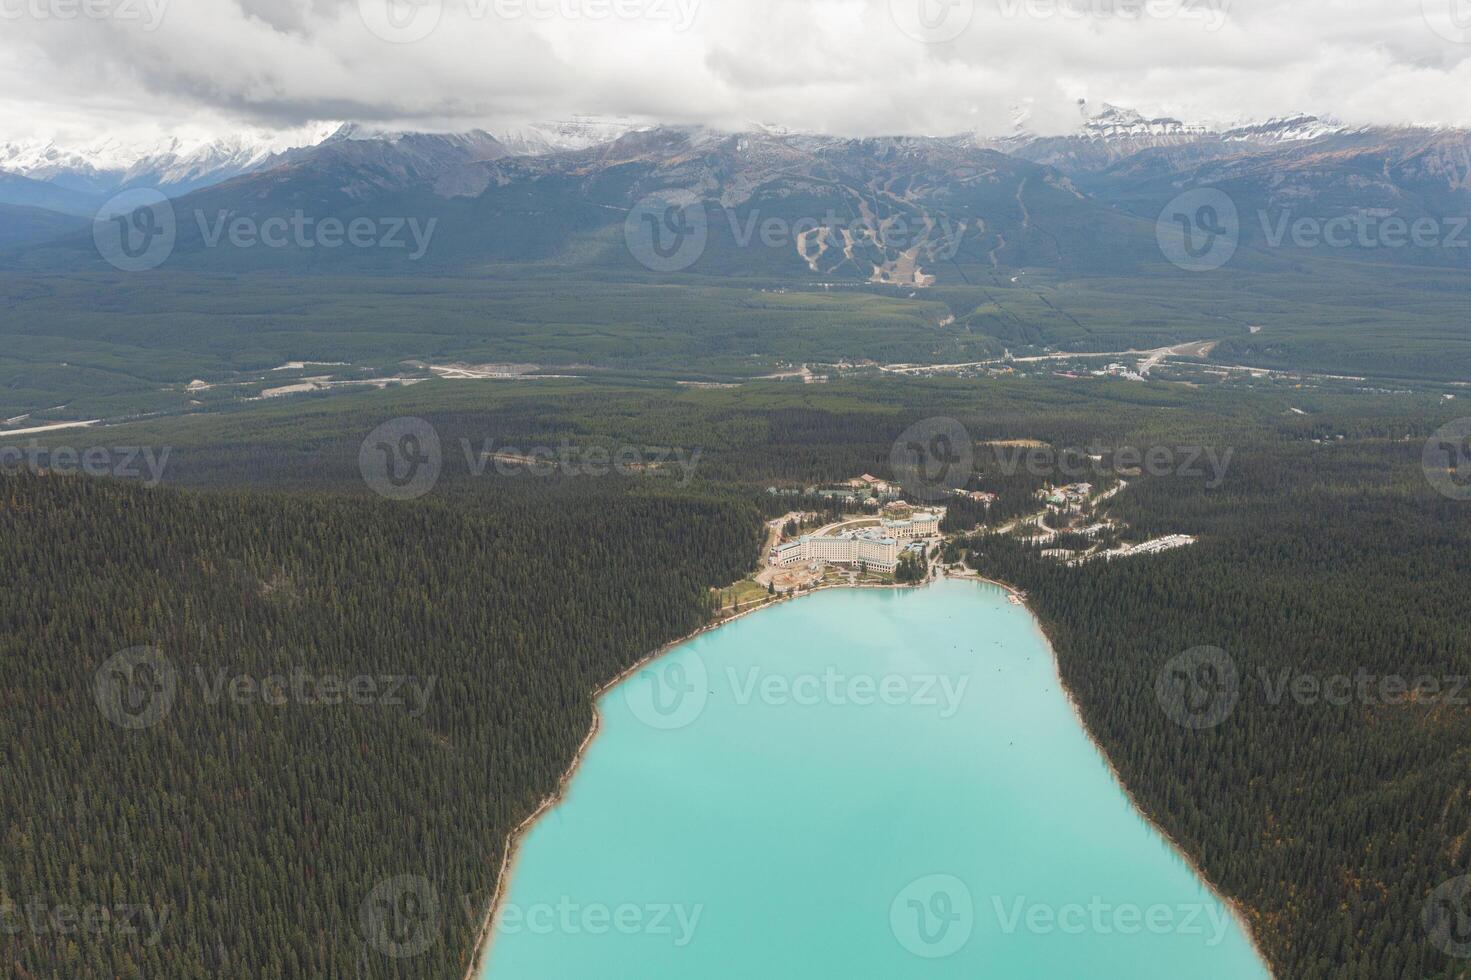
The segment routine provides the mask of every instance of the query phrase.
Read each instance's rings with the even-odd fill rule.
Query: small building
[[[1060,487],[1047,486],[1037,491],[1037,498],[1051,505],[1061,507],[1071,504],[1082,504],[1091,499],[1094,487],[1089,483],[1078,483]]]

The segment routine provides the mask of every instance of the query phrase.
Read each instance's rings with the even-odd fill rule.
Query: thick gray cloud
[[[1216,123],[1305,111],[1335,115],[1349,123],[1471,124],[1471,0],[541,0],[0,0],[0,138],[289,127],[329,118],[425,128],[457,128],[589,113],[733,126],[758,122],[797,129],[852,134],[1006,132],[1022,107],[1033,130],[1062,131],[1076,124],[1079,98]]]

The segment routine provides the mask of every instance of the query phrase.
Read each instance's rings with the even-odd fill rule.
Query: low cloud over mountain
[[[1005,137],[1020,109],[1035,132],[1057,136],[1075,128],[1078,99],[1136,106],[1147,116],[1210,120],[1214,127],[1302,112],[1330,115],[1350,124],[1471,125],[1471,45],[1452,14],[1454,0],[1369,5],[1320,0],[719,0],[217,0],[99,0],[81,17],[67,0],[17,0],[6,7],[0,58],[0,141],[59,137],[71,143],[100,132],[167,136],[184,129],[213,137],[247,126],[276,130],[344,117],[393,128],[437,131],[508,128],[584,113],[741,129],[755,120],[795,130],[844,135],[981,133]]]

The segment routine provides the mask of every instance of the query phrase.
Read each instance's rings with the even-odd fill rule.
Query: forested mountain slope
[[[971,561],[981,570],[1026,588],[1057,649],[1064,675],[1088,722],[1140,803],[1228,895],[1240,900],[1279,977],[1295,980],[1418,980],[1467,976],[1465,961],[1451,958],[1426,933],[1427,898],[1438,886],[1471,872],[1466,832],[1471,823],[1471,595],[1471,504],[1435,495],[1419,472],[1421,441],[1372,439],[1318,446],[1260,443],[1240,446],[1224,487],[1214,493],[1189,480],[1143,481],[1119,497],[1115,509],[1145,535],[1183,532],[1201,536],[1197,546],[1154,557],[1066,567],[1024,547],[986,537],[975,539]],[[1200,715],[1182,724],[1163,708],[1159,690],[1179,669],[1198,685]]]
[[[737,578],[756,555],[759,526],[749,505],[608,494],[539,505],[534,495],[487,500],[463,510],[317,495],[190,494],[77,478],[0,475],[0,570],[13,587],[0,594],[0,731],[1,899],[11,926],[33,906],[146,908],[159,927],[70,934],[26,925],[0,945],[0,975],[19,978],[457,978],[466,968],[510,832],[553,788],[591,724],[591,691],[643,655],[705,622],[708,587]],[[375,886],[403,875],[426,878],[439,900],[434,916],[407,924],[429,940],[422,955],[395,958],[370,931]],[[269,677],[374,678],[374,695],[333,704],[311,679],[281,700]],[[146,646],[176,673],[168,697],[162,671],[132,677],[142,688],[101,688],[122,668],[115,655]],[[391,701],[389,678],[406,678]]]

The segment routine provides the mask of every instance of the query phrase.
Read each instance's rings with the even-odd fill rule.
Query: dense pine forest
[[[0,803],[5,839],[0,886],[8,933],[0,943],[0,975],[18,978],[459,978],[466,968],[510,831],[551,791],[591,725],[591,691],[642,656],[705,622],[709,587],[739,577],[755,559],[760,529],[753,508],[718,502],[596,495],[539,505],[531,495],[482,501],[474,510],[337,497],[175,492],[76,477],[0,476],[0,567],[11,586],[0,597],[0,750],[4,756]],[[119,652],[149,648],[176,672],[168,711],[124,728],[98,691],[99,673]],[[428,879],[438,907],[399,925],[427,948],[389,947],[372,934],[374,888],[400,875]],[[275,691],[269,678],[373,678],[376,690],[364,697]],[[47,918],[58,909],[101,908],[113,917],[105,927]],[[254,678],[264,689],[221,687],[224,678]],[[407,678],[395,693],[384,678]]]
[[[1295,448],[1244,446],[1225,486],[1213,494],[1188,481],[1146,481],[1119,498],[1118,510],[1138,526],[1202,535],[1200,545],[1164,555],[1071,568],[1038,558],[1036,549],[987,536],[971,541],[973,565],[1026,589],[1056,646],[1065,681],[1135,797],[1226,893],[1241,901],[1279,976],[1298,980],[1414,980],[1471,976],[1471,967],[1438,951],[1421,922],[1429,894],[1444,882],[1471,873],[1471,707],[1471,510],[1430,490],[1419,470],[1420,443],[1370,441]],[[1201,647],[1224,651],[1237,671],[1237,685],[1202,701],[1201,728],[1181,724],[1162,707],[1156,684],[1177,658]],[[1385,677],[1406,679],[1408,690],[1380,686]]]
[[[1015,518],[1058,473],[1017,463],[1020,442],[1055,447],[1208,447],[1232,453],[1222,480],[1143,474],[1107,506],[1139,535],[1196,534],[1193,548],[1071,569],[1016,541],[978,535],[966,543],[974,567],[1028,589],[1089,725],[1137,800],[1247,915],[1279,978],[1431,980],[1469,975],[1427,938],[1420,914],[1437,885],[1470,872],[1471,708],[1450,702],[1312,704],[1281,696],[1282,675],[1471,675],[1471,505],[1436,494],[1420,469],[1424,440],[1455,411],[1432,397],[1284,388],[1246,391],[1112,383],[909,381],[821,386],[775,384],[693,391],[661,385],[434,385],[117,428],[106,442],[172,448],[167,489],[150,491],[109,481],[11,476],[0,483],[0,562],[35,586],[6,594],[4,639],[5,833],[0,898],[133,903],[173,910],[161,943],[26,935],[2,949],[15,976],[459,977],[474,944],[474,909],[488,901],[507,832],[551,789],[588,728],[591,690],[649,651],[706,621],[710,587],[737,580],[756,560],[762,518],[786,513],[791,500],[768,492],[888,470],[895,437],[925,417],[958,418],[977,441],[974,487],[1002,495],[991,509],[959,505],[949,527]],[[259,676],[301,665],[318,673],[436,676],[426,709],[207,703],[193,668]],[[602,479],[476,474],[461,449],[495,445],[699,450],[697,467]],[[363,435],[396,415],[427,419],[444,443],[444,474],[431,494],[411,504],[378,500],[356,472]],[[94,674],[116,652],[143,646],[163,651],[180,669],[179,694],[166,720],[142,731],[122,730],[97,710]],[[1161,705],[1157,681],[1175,657],[1202,646],[1224,650],[1240,671],[1240,703],[1214,728],[1184,728]],[[376,884],[402,874],[428,877],[440,899],[432,948],[417,957],[388,957],[363,934],[362,905]]]

